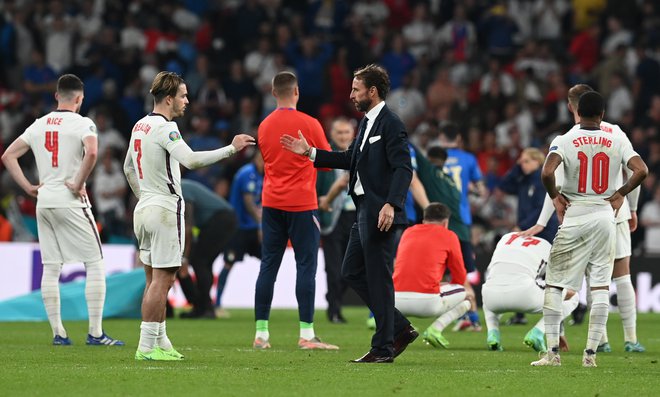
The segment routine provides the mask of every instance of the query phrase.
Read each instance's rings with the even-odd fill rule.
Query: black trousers
[[[378,355],[392,355],[394,336],[411,323],[395,308],[393,280],[392,281],[394,251],[395,227],[384,233],[377,229],[377,219],[369,218],[366,209],[362,209],[358,201],[357,206],[357,221],[352,227],[348,245],[342,268],[342,275],[356,292],[365,302],[374,315],[376,323],[376,330],[371,342],[372,352]]]
[[[342,211],[332,232],[327,235],[321,237],[323,248],[327,281],[327,292],[326,297],[328,304],[328,313],[329,317],[341,314],[343,296],[348,286],[347,282],[342,278],[341,273],[342,264],[349,240],[351,228],[356,220],[356,211]]]
[[[206,224],[201,227],[197,240],[193,244],[191,249],[190,262],[194,270],[196,278],[196,302],[194,302],[194,310],[200,313],[214,309],[210,295],[210,291],[213,284],[213,264],[218,255],[222,252],[237,230],[238,222],[237,218],[233,210],[218,210]]]

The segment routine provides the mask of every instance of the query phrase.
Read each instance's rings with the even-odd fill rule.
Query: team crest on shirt
[[[558,148],[558,146],[553,146],[549,148],[549,151],[557,150]]]
[[[179,132],[177,131],[173,131],[169,133],[169,139],[174,142],[182,138]]]
[[[90,125],[89,128],[92,133],[96,133],[96,127],[94,125]]]

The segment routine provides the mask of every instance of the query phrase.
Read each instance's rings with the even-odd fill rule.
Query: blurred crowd
[[[608,102],[605,119],[622,127],[651,170],[643,186],[639,209],[642,231],[634,234],[635,245],[660,231],[660,4],[645,0],[520,0],[498,1],[476,0],[306,0],[0,0],[0,151],[20,135],[32,120],[53,109],[55,81],[63,73],[76,73],[85,82],[85,98],[81,113],[95,120],[99,134],[99,162],[88,186],[106,242],[130,242],[132,205],[121,167],[132,125],[153,107],[148,90],[158,70],[176,71],[186,80],[191,103],[185,117],[178,121],[185,140],[196,151],[227,145],[236,132],[255,134],[260,121],[276,107],[270,92],[270,80],[278,71],[291,70],[298,75],[301,98],[298,109],[318,118],[327,130],[336,117],[360,118],[348,99],[354,69],[375,61],[389,71],[392,86],[386,102],[401,117],[420,152],[437,142],[439,127],[450,121],[460,126],[463,148],[476,155],[491,196],[473,203],[476,233],[493,229],[510,230],[516,223],[516,199],[501,193],[496,185],[526,147],[546,149],[551,138],[571,128],[573,119],[567,108],[567,90],[575,83],[587,83],[603,94]],[[0,164],[1,215],[14,226],[13,240],[34,240],[34,201],[20,193]],[[235,171],[249,160],[249,152],[220,165],[183,174],[227,197]]]

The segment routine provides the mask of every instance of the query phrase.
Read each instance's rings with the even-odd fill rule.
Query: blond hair
[[[526,148],[522,151],[522,155],[526,155],[527,156],[534,161],[538,162],[539,164],[543,164],[545,160],[545,156],[542,151],[536,148]]]
[[[149,92],[153,95],[156,104],[161,102],[168,96],[175,97],[180,86],[185,83],[182,77],[173,72],[161,71],[155,77]]]
[[[583,94],[587,92],[594,91],[593,88],[586,84],[577,84],[569,89],[568,94],[568,101],[574,111],[577,111],[579,99]]]

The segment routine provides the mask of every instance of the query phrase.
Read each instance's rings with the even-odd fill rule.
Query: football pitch
[[[367,352],[372,332],[365,327],[366,309],[351,308],[344,311],[349,323],[341,325],[330,324],[322,311],[317,311],[315,329],[323,340],[340,346],[340,351],[302,351],[297,348],[298,331],[297,312],[293,310],[273,310],[270,325],[272,350],[255,352],[251,347],[254,331],[252,310],[232,310],[230,319],[206,320],[168,320],[168,333],[177,349],[187,357],[180,362],[146,362],[133,360],[139,334],[139,320],[106,320],[104,326],[109,335],[127,342],[125,347],[86,346],[84,342],[87,329],[87,322],[64,322],[74,346],[52,346],[48,323],[0,323],[0,346],[3,350],[0,377],[0,395],[7,396],[180,396],[380,396],[385,395],[428,396],[645,396],[660,395],[660,338],[658,325],[660,314],[639,314],[638,319],[638,337],[647,349],[647,353],[627,353],[623,351],[622,328],[618,314],[611,314],[608,327],[613,353],[598,353],[598,368],[582,369],[581,361],[588,325],[567,326],[566,331],[571,351],[562,355],[562,367],[529,367],[537,354],[522,344],[523,336],[539,315],[528,316],[530,326],[501,326],[504,352],[486,351],[486,332],[444,332],[451,344],[448,350],[435,349],[423,343],[421,336],[392,364],[353,364],[347,362]],[[413,324],[421,331],[431,323],[431,319],[413,319]]]

